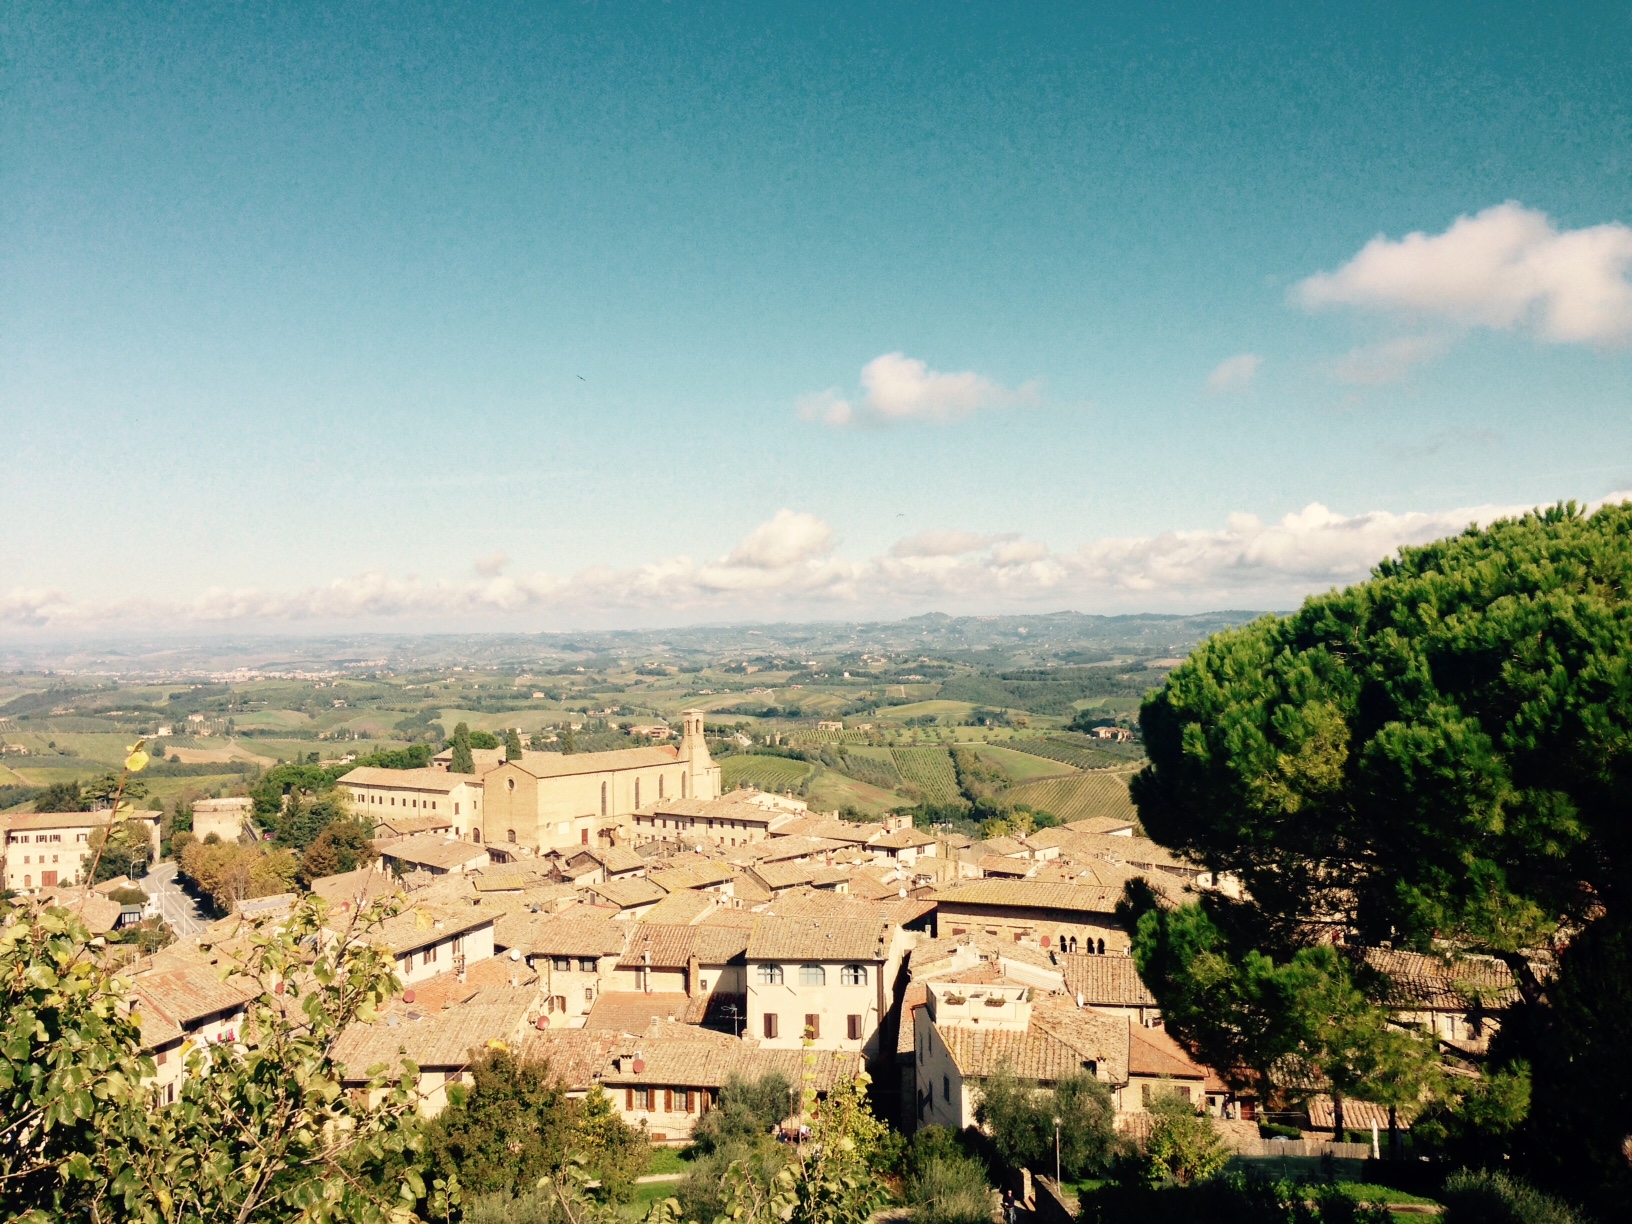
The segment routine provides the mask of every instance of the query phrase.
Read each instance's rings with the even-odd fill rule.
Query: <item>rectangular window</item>
[[[592,973],[596,971],[596,960],[593,958],[579,958],[579,970],[582,972]]]
[[[572,966],[571,958],[567,957],[552,957],[552,967],[554,971],[561,972],[570,971]]]
[[[857,1014],[847,1015],[847,1035],[849,1040],[860,1040],[862,1036],[862,1016]]]
[[[820,1038],[820,1018],[818,1014],[806,1014],[804,1018],[804,1038],[815,1040]]]
[[[766,1039],[776,1039],[778,1035],[778,1016],[773,1013],[766,1013],[763,1017],[763,1034]]]

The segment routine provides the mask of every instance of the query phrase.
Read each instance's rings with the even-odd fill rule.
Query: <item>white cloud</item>
[[[1293,289],[1294,298],[1307,307],[1344,306],[1446,320],[1463,326],[1510,330],[1524,325],[1548,342],[1612,346],[1632,342],[1632,287],[1626,275],[1632,263],[1632,228],[1616,223],[1559,232],[1544,213],[1509,202],[1457,220],[1441,235],[1412,232],[1397,242],[1379,234],[1342,268],[1308,278]]]
[[[1268,523],[1249,513],[1232,514],[1222,526],[1132,537],[1095,539],[1060,553],[1011,533],[923,532],[870,559],[854,561],[836,555],[834,530],[818,516],[786,509],[749,532],[725,557],[707,563],[676,556],[628,569],[596,567],[565,576],[537,573],[462,582],[431,582],[370,571],[290,594],[213,588],[187,601],[77,598],[57,590],[17,590],[0,599],[0,625],[58,630],[125,625],[337,624],[378,626],[404,622],[475,625],[674,623],[690,619],[887,615],[929,610],[976,612],[1003,610],[1178,610],[1229,607],[1289,607],[1306,594],[1360,579],[1380,560],[1398,550],[1529,509],[1525,506],[1473,506],[1433,512],[1372,511],[1347,516],[1315,503]],[[1632,493],[1616,493],[1604,501],[1632,500]]]
[[[832,426],[843,426],[851,423],[854,418],[854,409],[843,397],[838,388],[831,388],[824,391],[807,394],[797,401],[796,408],[802,419],[818,422]]]
[[[910,421],[945,423],[963,419],[982,409],[1011,406],[1035,399],[1038,388],[1032,381],[1014,390],[971,371],[944,373],[929,369],[924,361],[896,352],[878,356],[861,368],[860,379],[862,394],[857,404],[846,399],[837,387],[801,397],[796,406],[801,418],[837,427],[861,423],[883,424]]]
[[[501,550],[476,559],[474,563],[474,568],[479,575],[488,578],[495,578],[510,564],[510,557]]]
[[[1206,380],[1207,390],[1215,395],[1244,389],[1252,383],[1262,363],[1262,358],[1254,354],[1246,353],[1229,357],[1215,367]]]
[[[1450,345],[1446,338],[1434,336],[1407,336],[1356,348],[1332,363],[1332,373],[1340,382],[1360,386],[1378,386],[1400,381],[1415,367],[1433,360],[1442,355]]]
[[[890,551],[893,557],[927,557],[952,556],[981,551],[995,544],[1015,539],[1014,534],[982,535],[959,530],[922,531],[897,542]]]
[[[825,521],[809,513],[797,512],[783,508],[771,519],[751,531],[727,557],[726,564],[762,569],[782,569],[832,552],[835,542],[834,532]]]

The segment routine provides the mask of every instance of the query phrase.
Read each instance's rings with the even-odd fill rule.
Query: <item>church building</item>
[[[680,744],[576,754],[526,752],[520,761],[505,762],[485,773],[481,780],[484,793],[480,839],[501,856],[506,845],[516,845],[537,853],[574,846],[630,845],[634,812],[666,799],[717,799],[721,792],[721,768],[712,761],[704,739],[702,710],[685,710]]]

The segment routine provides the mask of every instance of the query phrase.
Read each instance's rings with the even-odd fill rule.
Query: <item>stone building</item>
[[[710,800],[720,796],[720,768],[713,763],[704,740],[702,711],[684,712],[681,743],[594,753],[571,754],[528,752],[518,761],[505,762],[483,775],[484,801],[481,839],[498,852],[511,845],[533,855],[574,846],[601,846],[631,843],[635,811],[670,798]]]

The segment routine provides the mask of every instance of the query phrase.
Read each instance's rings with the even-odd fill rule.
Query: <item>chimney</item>
[[[687,986],[688,996],[692,998],[698,997],[699,989],[700,960],[694,952],[688,956],[687,965]]]

